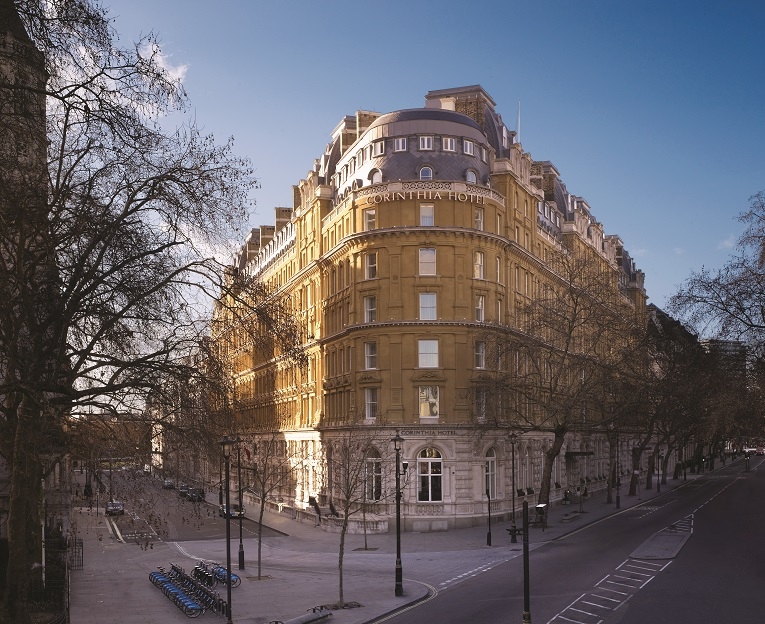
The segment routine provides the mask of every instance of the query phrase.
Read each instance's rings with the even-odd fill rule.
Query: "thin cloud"
[[[730,249],[734,248],[736,241],[735,237],[732,234],[718,244],[717,249],[723,250]]]
[[[684,250],[683,248],[675,247],[673,250],[674,255],[679,256],[684,255]]]

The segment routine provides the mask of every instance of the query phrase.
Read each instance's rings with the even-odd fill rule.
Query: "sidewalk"
[[[158,542],[149,547],[121,542],[110,521],[85,508],[75,511],[78,534],[84,541],[84,569],[71,571],[71,624],[153,624],[157,622],[185,622],[189,619],[148,581],[148,573],[175,563],[190,571],[199,559],[225,561],[225,540],[206,541]],[[238,624],[266,624],[298,617],[318,606],[337,603],[339,595],[338,556],[340,535],[269,512],[263,523],[286,534],[282,537],[263,538],[262,579],[257,580],[257,539],[244,539],[246,570],[238,570],[238,546],[232,519],[232,571],[242,577],[242,585],[232,589],[232,620]],[[487,525],[437,533],[401,533],[404,596],[394,597],[396,533],[367,535],[368,549],[364,549],[364,535],[346,535],[344,566],[344,599],[362,606],[333,611],[329,621],[339,624],[363,624],[429,596],[429,586],[406,575],[422,561],[437,556],[455,566],[474,560],[505,561],[521,555],[522,537],[513,545],[506,530],[511,523],[492,521],[492,547],[487,546]],[[614,503],[606,504],[605,493],[598,493],[580,502],[576,497],[571,505],[552,504],[546,529],[535,525],[529,529],[531,546],[550,541],[618,512]],[[658,550],[651,551],[651,539],[632,556],[674,556],[688,536],[682,530],[655,536]],[[623,484],[620,500],[622,511],[643,504],[657,496],[656,489],[629,497]],[[662,484],[661,496],[686,483],[681,479]],[[218,618],[207,612],[200,618],[212,621]],[[218,586],[218,590],[225,599],[226,586]],[[516,522],[519,528],[523,522],[519,511]],[[688,475],[688,481],[701,475]],[[530,518],[535,509],[530,505]]]

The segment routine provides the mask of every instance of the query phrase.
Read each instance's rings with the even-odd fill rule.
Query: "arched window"
[[[366,452],[365,473],[365,497],[367,501],[379,501],[382,497],[382,465],[380,453],[376,449],[372,448]]]
[[[436,449],[430,448],[426,448],[419,454],[417,466],[418,474],[418,501],[423,502],[439,502],[443,500],[442,495],[442,462],[441,455]]]
[[[468,170],[466,174],[466,182],[471,183],[476,184],[477,180],[476,172],[472,170]]]
[[[433,176],[433,172],[432,168],[428,166],[425,166],[420,169],[419,176],[419,180],[432,180]]]
[[[490,448],[486,453],[485,464],[485,489],[490,499],[494,500],[496,497],[496,455],[494,449]]]
[[[382,183],[382,174],[380,170],[375,169],[371,171],[370,176],[369,176],[372,184],[377,184]]]

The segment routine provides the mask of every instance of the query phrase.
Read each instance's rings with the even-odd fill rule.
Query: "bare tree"
[[[246,450],[246,465],[251,474],[247,480],[249,484],[247,488],[258,498],[258,579],[262,578],[262,538],[263,520],[267,502],[275,496],[294,489],[294,477],[293,472],[299,463],[296,457],[290,453],[290,448],[283,436],[275,431],[265,435],[258,435],[251,444],[252,452]]]
[[[187,103],[181,79],[168,69],[152,34],[127,49],[118,48],[106,10],[90,0],[56,3],[22,0],[17,4],[3,0],[0,5],[25,53],[4,59],[13,81],[0,83],[0,134],[11,138],[0,151],[0,360],[0,452],[12,471],[8,526],[10,554],[2,605],[2,622],[27,622],[27,591],[40,545],[37,531],[42,477],[50,459],[66,453],[70,445],[69,424],[85,414],[102,414],[106,418],[153,418],[145,397],[173,405],[163,393],[168,379],[201,378],[196,365],[209,327],[210,300],[224,291],[251,303],[257,299],[255,281],[225,280],[218,257],[238,235],[236,226],[246,222],[255,182],[248,162],[233,155],[231,141],[221,146],[200,132],[189,117],[177,128],[162,127],[174,115],[183,115]],[[276,326],[290,327],[289,319],[271,309]],[[287,330],[274,334],[274,341],[287,343],[293,335]]]
[[[545,449],[539,503],[548,503],[554,461],[559,454],[569,431],[580,429],[605,428],[603,417],[594,406],[606,375],[612,375],[626,361],[640,356],[636,347],[644,325],[639,312],[618,292],[616,270],[594,250],[573,240],[570,245],[548,253],[546,272],[535,288],[534,296],[517,303],[515,327],[491,327],[477,337],[476,360],[481,359],[481,349],[485,349],[486,363],[476,361],[480,370],[473,379],[477,403],[475,412],[479,421],[490,427],[502,426],[514,429],[552,432],[552,443]]]
[[[369,504],[379,504],[392,494],[385,484],[384,469],[388,463],[390,442],[389,431],[380,424],[368,425],[360,421],[339,429],[324,429],[325,443],[328,447],[326,456],[332,509],[339,514],[340,536],[338,559],[339,587],[339,598],[338,603],[341,608],[345,604],[344,587],[344,568],[345,540],[351,517],[357,514],[363,514],[366,521],[366,509]]]

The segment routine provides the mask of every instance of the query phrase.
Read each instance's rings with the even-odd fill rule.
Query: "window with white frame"
[[[418,482],[418,495],[417,497],[419,502],[441,502],[443,498],[442,489],[442,458],[440,453],[436,449],[430,448],[425,448],[418,456],[417,466]]]
[[[474,226],[476,230],[484,230],[484,207],[476,207],[474,211]]]
[[[466,181],[469,183],[475,184],[477,181],[477,177],[475,171],[469,169],[466,173]]]
[[[357,153],[356,159],[359,167],[362,166],[365,161],[365,154],[364,149],[360,149]]]
[[[376,169],[372,171],[370,175],[370,179],[372,184],[377,184],[382,183],[382,172]]]
[[[420,169],[419,174],[419,180],[433,180],[433,172],[432,168],[428,166],[425,166]]]
[[[452,152],[456,151],[455,139],[451,137],[442,137],[442,147],[443,151],[448,151]]]
[[[364,306],[364,322],[369,323],[376,322],[376,296],[365,296],[363,300]]]
[[[372,208],[364,210],[364,230],[372,230],[376,228],[376,209]]]
[[[475,369],[485,369],[486,359],[486,343],[483,341],[475,341]]]
[[[367,501],[378,501],[382,499],[382,460],[379,451],[373,448],[367,451],[365,459],[365,497]]]
[[[364,389],[365,395],[365,408],[364,415],[367,420],[375,419],[377,414],[378,402],[378,388],[374,387],[370,387]]]
[[[488,495],[491,500],[496,499],[497,486],[496,477],[496,454],[493,448],[491,448],[486,452],[485,465],[485,488]]]
[[[485,295],[480,294],[475,296],[475,320],[478,322],[485,322]]]
[[[365,254],[365,279],[373,279],[377,277],[377,252],[372,252]]]
[[[437,298],[436,293],[429,292],[425,292],[419,294],[419,320],[437,320]]]
[[[419,410],[419,417],[439,417],[439,386],[419,386],[418,392]]]
[[[418,342],[418,368],[438,368],[438,340],[428,339],[420,339]]]
[[[370,370],[377,368],[377,342],[364,342],[364,365],[365,369]]]
[[[501,261],[501,260],[500,256],[496,256],[496,276],[497,282],[501,284],[502,282]]]
[[[433,150],[433,136],[419,136],[419,150]]]
[[[436,275],[436,248],[419,248],[419,275]]]
[[[477,279],[484,279],[484,253],[481,251],[474,252],[473,265],[473,277]]]
[[[484,163],[488,161],[488,151],[485,147],[481,147],[481,159]]]
[[[373,142],[373,146],[372,155],[375,156],[380,156],[384,154],[385,148],[385,144],[384,140],[383,140]]]
[[[434,225],[434,204],[420,204],[420,226],[430,227]]]
[[[406,151],[407,147],[407,141],[406,137],[399,137],[394,139],[394,151],[399,152]]]
[[[474,145],[473,141],[465,139],[463,142],[463,150],[464,154],[469,155],[474,155]]]

